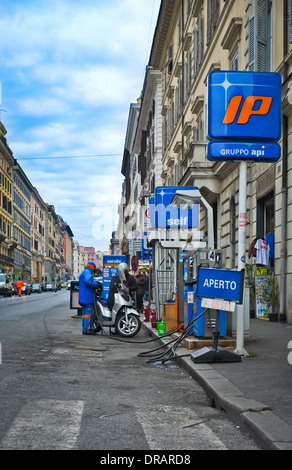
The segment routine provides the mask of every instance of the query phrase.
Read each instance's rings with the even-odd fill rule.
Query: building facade
[[[47,208],[45,202],[43,201],[36,188],[33,188],[31,194],[31,211],[32,215],[31,232],[31,253],[32,257],[31,280],[34,282],[41,282],[44,278],[44,265],[45,243],[45,228],[46,212]]]
[[[31,254],[31,227],[32,223],[31,212],[31,198],[32,186],[19,164],[16,164],[13,173],[13,237],[17,243],[13,250],[14,264],[14,273],[15,279],[20,279],[26,282],[30,282],[31,280],[32,252]]]
[[[13,237],[12,194],[13,187],[12,170],[14,163],[14,159],[11,151],[7,144],[5,136],[7,132],[1,121],[0,124],[0,272],[6,273],[8,272],[12,273],[14,260],[13,257],[13,250],[16,245],[16,241]]]
[[[69,225],[55,211],[55,207],[44,202],[38,191],[31,183],[29,179],[15,158],[7,143],[5,136],[8,132],[0,121],[0,272],[10,274],[14,280],[20,279],[26,282],[50,283],[55,282],[60,283],[72,278],[73,272],[73,234]],[[90,253],[91,258],[95,256]]]
[[[281,159],[276,163],[247,162],[246,260],[247,264],[256,264],[255,256],[249,256],[249,248],[255,239],[266,239],[268,234],[274,234],[275,246],[274,259],[269,260],[268,270],[277,276],[280,293],[279,317],[292,324],[292,298],[289,287],[292,281],[292,228],[291,219],[292,190],[290,177],[292,168],[291,121],[292,49],[292,14],[290,1],[260,0],[162,0],[145,78],[140,115],[140,121],[135,144],[135,154],[141,157],[142,163],[137,170],[141,178],[140,196],[148,188],[153,195],[153,189],[159,185],[157,180],[149,187],[148,178],[147,150],[141,141],[143,134],[150,136],[151,129],[142,116],[150,117],[148,104],[155,102],[155,112],[161,120],[161,135],[156,132],[156,145],[161,148],[161,169],[159,175],[163,186],[187,186],[198,187],[202,195],[212,208],[214,216],[214,239],[216,248],[224,251],[226,268],[238,268],[239,180],[239,161],[211,161],[206,158],[207,136],[207,86],[209,73],[214,70],[252,71],[259,72],[278,72],[282,77],[282,118]],[[204,209],[200,211],[200,230],[207,231],[207,215]],[[155,88],[151,88],[150,70],[156,72]],[[161,106],[155,95],[159,84],[161,88]]]
[[[73,250],[74,246],[73,239],[74,236],[69,225],[65,222],[62,219],[61,223],[61,227],[63,231],[64,244],[63,245],[64,249],[63,253],[64,259],[64,276],[66,280],[74,278],[73,277]]]

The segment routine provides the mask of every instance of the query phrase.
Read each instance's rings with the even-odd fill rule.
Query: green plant
[[[256,265],[254,264],[246,264],[245,267],[245,283],[246,287],[250,288],[253,293],[255,292],[255,273]]]
[[[268,312],[271,313],[275,312],[276,313],[278,312],[279,302],[279,291],[278,280],[276,276],[272,275],[273,276],[268,276],[263,287],[263,290],[262,295],[263,301],[267,306]]]

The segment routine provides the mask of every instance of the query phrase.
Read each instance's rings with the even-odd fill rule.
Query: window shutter
[[[203,55],[203,19],[202,15],[200,15],[198,21],[198,67],[201,64]]]
[[[290,39],[290,43],[292,43],[292,0],[290,0],[290,5],[289,20],[289,31]]]
[[[198,68],[198,31],[196,28],[193,33],[193,42],[194,46],[193,53],[193,75],[195,76],[197,72]]]
[[[168,67],[168,74],[170,74],[172,73],[173,63],[173,45],[169,45],[168,48],[168,63],[167,61]]]
[[[254,71],[255,67],[254,68],[255,52],[255,20],[253,15],[249,20],[248,25],[248,67],[249,71]]]
[[[258,32],[258,38],[257,42],[258,52],[258,56],[257,71],[262,72],[267,71],[267,45],[268,17],[267,4],[267,0],[258,0],[258,26],[257,24]]]

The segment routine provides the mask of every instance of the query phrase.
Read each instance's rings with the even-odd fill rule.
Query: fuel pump
[[[197,297],[197,271],[199,267],[222,269],[224,265],[224,254],[222,250],[217,250],[199,249],[196,251],[185,253],[184,264],[184,325],[187,326],[190,321],[197,317],[200,317],[194,323],[192,334],[198,337],[212,337],[212,332],[215,328],[220,331],[220,336],[226,336],[226,312],[224,311],[209,310],[206,314],[200,316],[205,309],[201,305],[201,299]]]
[[[185,255],[184,260],[184,326],[186,327],[190,321],[194,319],[195,297],[196,285],[197,271],[197,267],[196,252],[192,252]],[[190,332],[193,333],[193,331]]]

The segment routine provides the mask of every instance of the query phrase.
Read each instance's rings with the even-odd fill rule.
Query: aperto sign
[[[207,155],[210,160],[227,160],[276,161],[281,157],[280,147],[277,143],[281,136],[281,76],[276,73],[221,71],[214,71],[209,74],[208,81],[208,137],[210,141],[207,151]]]
[[[242,303],[244,283],[244,270],[238,271],[206,268],[198,267],[197,288],[197,297],[202,298],[221,299],[227,301],[231,301],[239,303]]]

